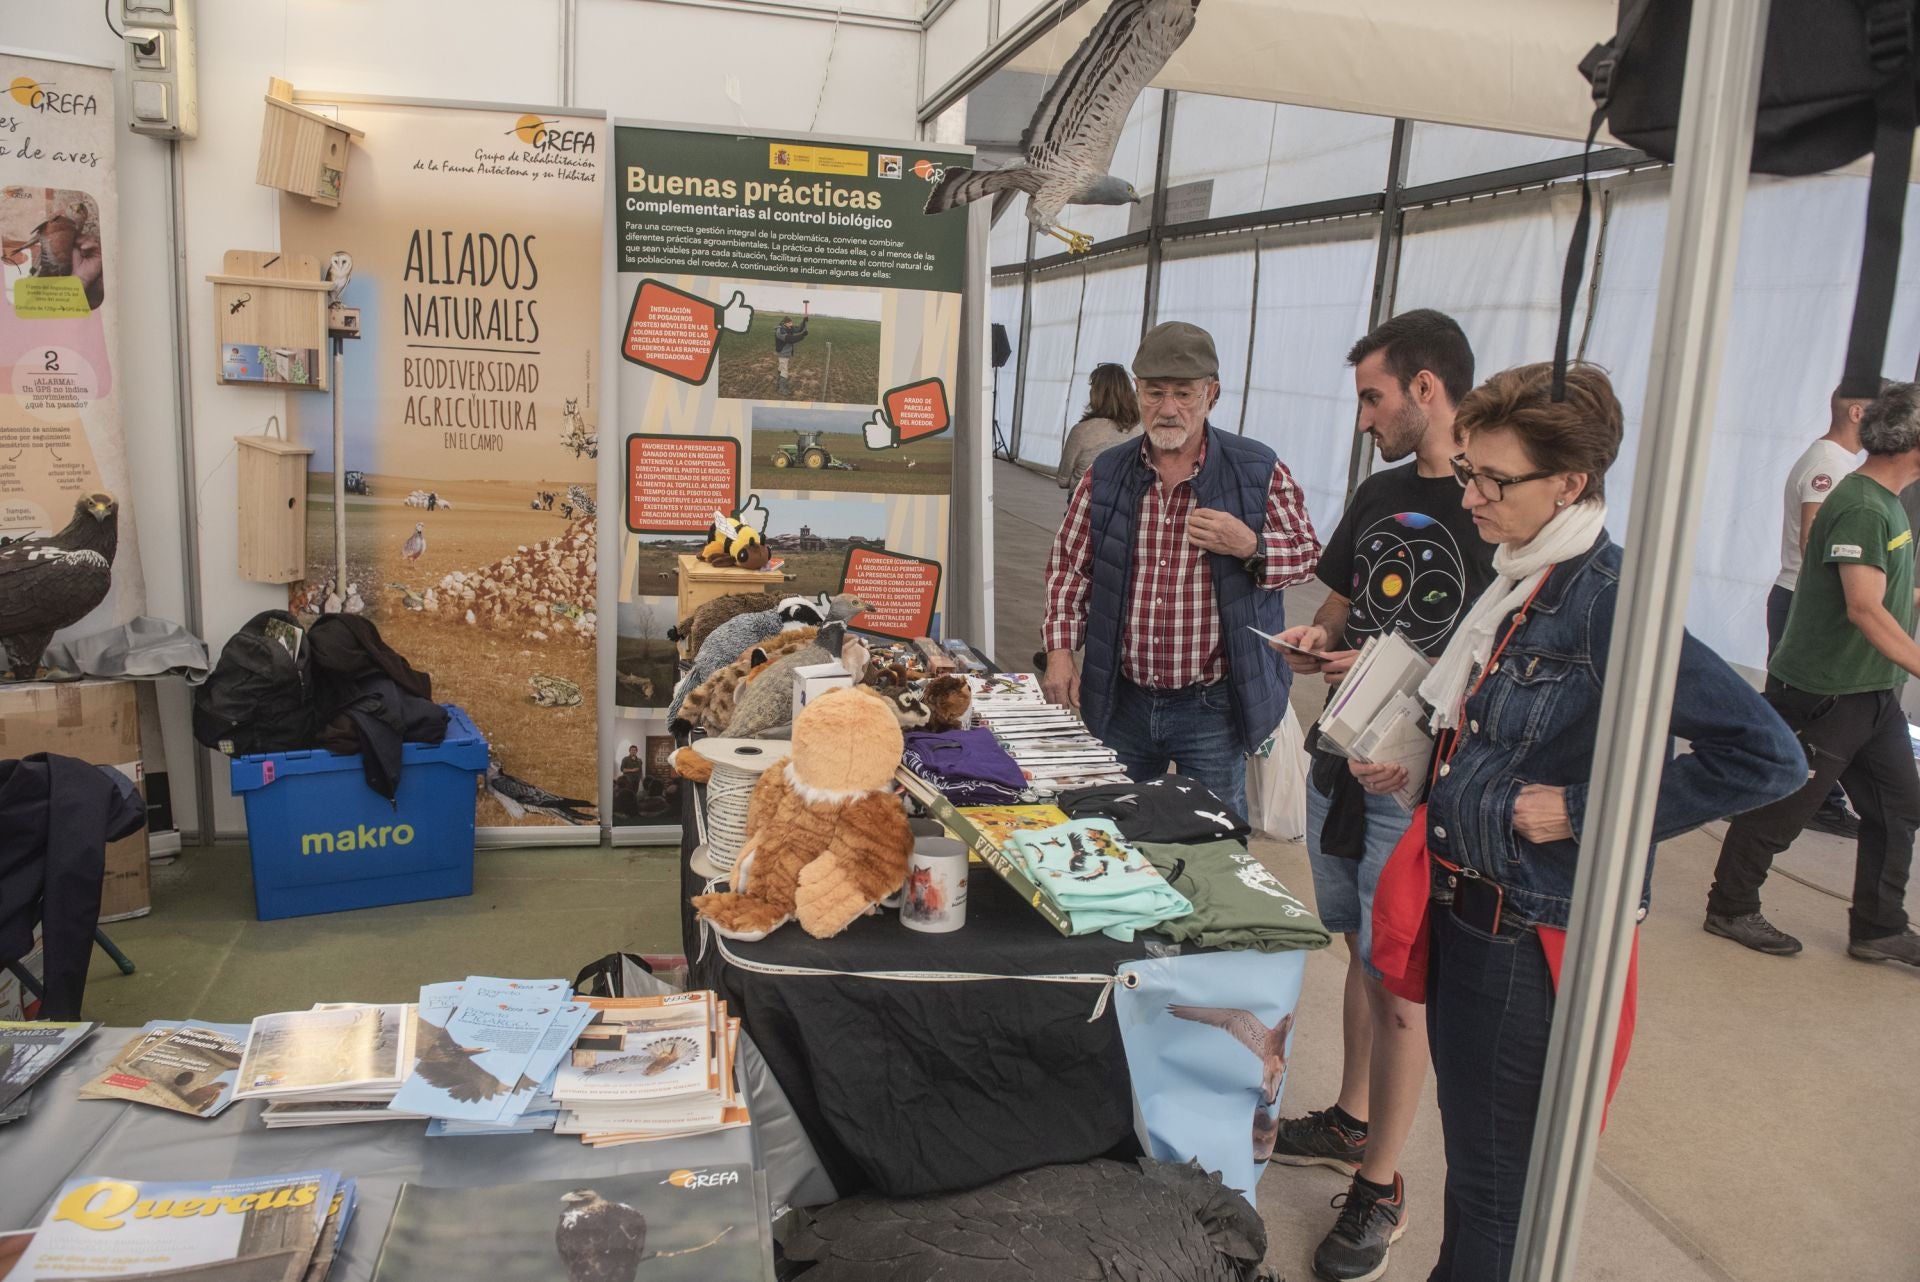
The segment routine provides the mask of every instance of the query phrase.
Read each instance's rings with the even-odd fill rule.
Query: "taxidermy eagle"
[[[530,1089],[536,1084],[523,1075],[512,1088],[476,1063],[474,1058],[483,1052],[479,1049],[462,1046],[444,1029],[416,1016],[417,1063],[414,1071],[429,1084],[446,1092],[453,1100],[468,1103],[493,1099],[513,1089]]]
[[[1255,1282],[1268,1243],[1262,1219],[1249,1203],[1195,1163],[1171,1164],[1143,1158],[1131,1163],[1106,1159],[1044,1167],[1008,1176],[975,1190],[903,1199],[860,1195],[799,1216],[802,1221],[784,1245],[789,1260],[815,1262],[806,1282],[1196,1282]]]
[[[1084,253],[1092,247],[1092,236],[1058,225],[1057,219],[1067,204],[1129,204],[1141,198],[1131,185],[1107,172],[1133,103],[1193,30],[1199,0],[1115,0],[1071,57],[1039,105],[1020,142],[1025,159],[990,172],[950,167],[930,195],[925,212],[939,213],[993,194],[996,220],[1019,191],[1028,193],[1027,218],[1039,232],[1065,242],[1073,253]]]
[[[8,651],[14,679],[29,680],[38,674],[40,658],[55,632],[83,618],[109,594],[112,569],[117,543],[117,502],[109,495],[95,492],[78,499],[69,525],[53,535],[29,538],[0,547],[0,645]]]
[[[592,1189],[583,1187],[561,1195],[563,1209],[556,1231],[556,1245],[571,1282],[633,1282],[640,1262],[692,1254],[716,1245],[733,1230],[731,1224],[703,1245],[675,1251],[645,1253],[647,1226],[644,1214],[628,1204],[609,1201]]]

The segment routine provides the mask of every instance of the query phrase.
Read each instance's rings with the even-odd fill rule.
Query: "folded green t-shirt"
[[[1224,840],[1205,843],[1177,844],[1139,843],[1138,850],[1193,906],[1191,913],[1161,922],[1154,929],[1175,939],[1216,948],[1242,948],[1270,952],[1326,948],[1331,937],[1317,915],[1289,891],[1248,850],[1235,841]]]

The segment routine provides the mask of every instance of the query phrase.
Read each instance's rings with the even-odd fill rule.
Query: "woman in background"
[[[1068,432],[1057,471],[1057,482],[1061,488],[1073,489],[1099,453],[1121,442],[1136,438],[1134,431],[1140,418],[1133,380],[1124,367],[1114,363],[1103,363],[1095,368],[1090,377],[1090,398],[1082,419]]]

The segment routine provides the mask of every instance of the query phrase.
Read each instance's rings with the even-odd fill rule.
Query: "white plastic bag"
[[[1275,730],[1249,759],[1248,796],[1248,820],[1256,831],[1275,840],[1303,841],[1306,824],[1306,790],[1309,759],[1305,751],[1303,734],[1290,707]]]

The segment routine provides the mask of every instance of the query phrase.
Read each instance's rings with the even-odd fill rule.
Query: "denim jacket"
[[[1504,887],[1508,911],[1533,924],[1565,928],[1586,820],[1591,766],[1621,568],[1621,549],[1602,533],[1588,552],[1554,567],[1502,654],[1466,703],[1457,748],[1432,788],[1427,816],[1429,848],[1449,861],[1470,868]],[[1684,637],[1669,733],[1690,740],[1691,751],[1676,757],[1670,736],[1655,810],[1654,841],[1769,803],[1800,788],[1808,778],[1806,755],[1791,731],[1761,696],[1708,647],[1689,634]],[[1534,844],[1513,831],[1516,796],[1529,783],[1563,787],[1574,839]],[[1650,858],[1641,904],[1649,902],[1652,869]],[[1436,892],[1445,885],[1446,872],[1436,866]],[[1506,637],[1511,614],[1494,635]]]

